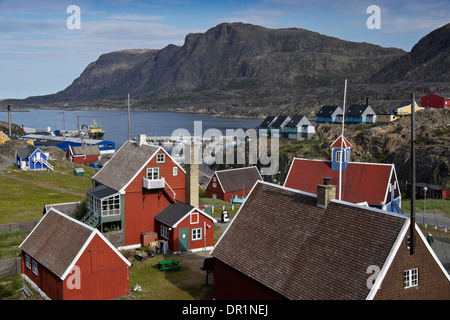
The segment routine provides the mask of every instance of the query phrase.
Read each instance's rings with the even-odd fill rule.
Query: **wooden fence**
[[[25,232],[31,232],[38,223],[40,221],[31,221],[33,222],[28,222],[16,223],[12,224],[0,225],[0,232],[8,232],[17,230],[21,230]]]
[[[0,263],[0,278],[6,276],[21,273],[22,269],[21,268],[21,257],[15,257],[17,258],[13,258],[5,260],[1,260]]]

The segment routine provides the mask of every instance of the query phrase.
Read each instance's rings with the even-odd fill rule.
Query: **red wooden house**
[[[347,139],[339,137],[330,146],[332,150],[331,161],[294,158],[283,186],[315,194],[317,185],[322,182],[322,177],[327,177],[331,178],[331,183],[337,186],[339,196],[339,177],[341,174],[341,181],[342,189],[340,193],[342,200],[358,204],[365,203],[371,207],[382,208],[394,212],[400,212],[401,200],[401,195],[394,164],[350,162],[350,153],[351,145]]]
[[[77,163],[86,163],[95,162],[99,160],[100,156],[100,151],[98,146],[91,146],[87,145],[79,146],[75,146],[69,145],[69,146],[66,153],[66,157],[69,161]]]
[[[90,227],[72,218],[67,216],[52,207],[44,216],[19,247],[22,251],[22,276],[42,293],[43,297],[55,300],[99,300],[112,299],[129,294],[129,272],[130,262],[121,255],[98,230]]]
[[[125,246],[139,245],[141,232],[155,231],[155,216],[168,205],[178,200],[185,201],[185,171],[162,147],[152,146],[139,142],[127,141],[114,155],[108,162],[92,179],[95,188],[87,190],[87,205],[88,213],[82,221],[94,227],[99,227],[103,232],[105,228],[112,228],[124,230],[125,236]]]
[[[434,94],[434,93],[425,96],[421,98],[421,106],[424,108],[450,108],[450,94],[445,94],[447,93],[441,94]]]
[[[262,178],[256,166],[239,168],[217,171],[214,173],[207,185],[205,190],[206,197],[228,201],[235,195],[240,198],[245,197],[257,181],[262,179]]]
[[[174,252],[191,251],[212,250],[214,243],[214,233],[211,232],[214,228],[215,219],[199,209],[185,203],[177,201],[176,203],[169,205],[155,216],[155,228],[162,238],[168,241],[169,247]]]
[[[328,185],[317,185],[317,195],[258,181],[211,253],[214,258],[214,299],[219,300],[276,300],[401,300],[450,299],[450,277],[417,226],[411,227],[411,221],[409,217],[343,201],[335,200],[336,186]],[[411,231],[414,235],[413,242],[409,237]],[[409,247],[412,243],[414,251]]]
[[[87,190],[87,206],[88,212],[82,221],[103,231],[107,228],[124,231],[124,247],[139,247],[141,243],[141,237],[142,233],[157,232],[160,240],[167,240],[167,235],[160,232],[161,226],[156,223],[155,217],[166,208],[172,205],[185,202],[192,206],[197,212],[202,213],[198,208],[198,164],[186,163],[186,171],[161,147],[149,145],[142,141],[138,142],[127,141],[108,162],[92,179],[95,188]],[[177,235],[174,235],[173,241],[169,242],[169,250],[174,252],[181,251],[178,247]],[[209,227],[206,231],[208,240],[213,237],[214,229]],[[183,225],[183,221],[176,220],[176,225]],[[200,214],[201,222],[205,214]],[[198,247],[191,245],[189,250]],[[210,219],[209,225],[214,224]],[[170,229],[175,227],[167,225]]]

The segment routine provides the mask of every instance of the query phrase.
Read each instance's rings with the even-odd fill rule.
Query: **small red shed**
[[[22,251],[22,275],[33,287],[37,287],[45,298],[56,300],[108,300],[129,294],[129,268],[131,264],[98,230],[90,227],[62,213],[52,207],[40,221],[19,247]]]
[[[178,201],[169,205],[155,216],[155,228],[159,233],[160,239],[168,241],[169,250],[173,252],[212,250],[214,243],[214,224],[218,221],[199,209],[182,202]]]
[[[424,108],[450,108],[450,94],[434,94],[434,93],[425,96],[421,98],[421,106]]]
[[[69,145],[69,146],[66,153],[66,158],[70,161],[77,163],[86,163],[95,162],[99,160],[100,156],[100,151],[98,145],[92,146],[85,145],[81,146],[73,146]]]
[[[262,178],[256,166],[251,167],[237,168],[218,171],[215,172],[208,183],[206,189],[206,197],[210,198],[219,199],[229,202],[233,195],[235,195],[240,198],[242,197],[246,197],[256,182],[263,179]]]

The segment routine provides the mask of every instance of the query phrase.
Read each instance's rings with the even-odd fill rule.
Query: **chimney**
[[[186,176],[185,181],[185,187],[186,197],[185,202],[190,205],[194,207],[199,207],[199,164],[200,146],[194,143],[185,144],[184,148]]]
[[[330,182],[331,178],[327,177],[323,177],[323,184],[317,186],[317,206],[325,209],[331,200],[336,198],[336,186],[330,184]]]
[[[147,142],[147,138],[146,134],[141,134],[139,135],[139,139],[138,146],[140,147]]]
[[[369,106],[369,97],[366,97],[366,107]]]

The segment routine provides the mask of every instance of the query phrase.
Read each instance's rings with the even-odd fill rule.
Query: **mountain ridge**
[[[371,101],[397,99],[402,100],[410,90],[428,91],[435,87],[442,88],[442,84],[429,77],[425,86],[419,81],[405,83],[406,79],[399,77],[396,86],[385,86],[396,79],[389,72],[389,68],[405,65],[411,55],[427,44],[426,40],[437,42],[434,32],[419,41],[417,48],[409,53],[397,48],[386,48],[373,44],[347,41],[299,28],[272,29],[244,23],[222,23],[202,33],[187,34],[183,46],[169,45],[161,49],[131,49],[102,54],[96,61],[90,63],[74,82],[63,90],[51,95],[31,97],[21,100],[4,100],[2,104],[9,104],[48,106],[68,103],[73,106],[95,107],[121,104],[129,92],[133,98],[133,107],[151,110],[163,109],[194,112],[201,110],[211,113],[240,114],[249,116],[262,115],[268,112],[299,112],[306,110],[311,113],[322,104],[341,98],[344,78],[349,78],[352,86],[348,97],[357,103],[370,96]],[[448,27],[438,31],[448,37]],[[448,54],[448,42],[440,52]]]

